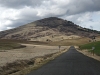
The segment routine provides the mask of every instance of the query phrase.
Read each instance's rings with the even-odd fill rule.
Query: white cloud
[[[18,10],[12,9],[0,8],[0,10],[2,10],[0,13],[1,14],[0,19],[0,30],[6,30],[8,26],[9,27],[13,22],[13,20],[17,20],[18,19],[17,15],[18,17],[19,11]]]
[[[66,19],[72,21],[77,24],[80,24],[90,20],[91,18],[92,13],[86,12],[88,13],[78,14],[74,15],[70,15],[68,16],[69,15],[65,15],[61,18]]]
[[[7,29],[11,29],[15,27],[7,27]]]
[[[61,18],[69,20],[74,22],[74,23],[79,25],[83,27],[90,28],[92,28],[89,26],[92,26],[94,30],[96,30],[100,31],[100,16],[99,12],[89,12],[81,14],[66,16],[68,15],[61,17]]]
[[[86,16],[85,15],[83,19],[84,19],[84,21],[82,23],[80,23],[80,25],[86,27],[86,28],[91,28],[91,25],[93,27],[94,30],[97,30],[100,31],[100,14],[98,14],[98,12],[93,12],[93,13],[88,14]],[[86,20],[85,20],[85,17],[86,17]],[[86,17],[87,16],[87,17]]]

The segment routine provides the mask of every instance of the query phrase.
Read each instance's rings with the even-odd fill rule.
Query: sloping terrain
[[[0,32],[0,38],[3,39],[16,39],[20,40],[25,39],[23,40],[38,41],[60,41],[66,39],[74,39],[84,37],[89,37],[93,35],[98,36],[99,34],[99,32],[98,31],[94,31],[89,29],[83,28],[75,24],[70,21],[64,20],[59,18],[53,17],[49,17],[51,18],[47,18],[39,20],[38,20],[34,22],[21,26],[17,28],[12,29]]]

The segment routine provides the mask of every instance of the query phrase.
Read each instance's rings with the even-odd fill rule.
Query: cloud
[[[73,15],[68,15],[70,16],[66,15],[62,16],[61,18],[71,21],[77,24],[81,24],[87,21],[90,21],[92,17],[91,15],[93,14],[88,12],[86,13]]]
[[[98,22],[87,22],[89,23],[85,24],[85,27],[88,28],[95,30],[99,30],[100,32],[100,23]],[[92,25],[92,29],[91,27]]]
[[[99,10],[100,12],[100,0],[11,0],[13,1],[9,0],[0,0],[0,15],[1,13],[0,22],[0,30],[5,30],[11,28],[17,27],[21,25],[28,24],[26,23],[32,22],[36,20],[48,17],[58,17],[72,21],[75,23],[84,27],[90,27],[92,23],[92,25],[94,28],[93,24],[99,25],[100,21],[99,20],[100,14]],[[97,28],[96,26],[95,30]],[[98,24],[97,22],[98,20]]]
[[[17,15],[19,15],[19,11],[14,9],[9,9],[1,8],[0,6],[0,11],[1,9],[0,14],[0,32],[2,30],[6,30],[7,28],[8,27],[12,25],[13,23],[12,19],[13,20],[17,20],[18,19]]]
[[[0,0],[0,5],[7,8],[18,8],[16,9],[21,8],[22,8],[26,6],[33,6],[31,7],[40,5],[43,0]]]
[[[90,13],[92,12],[88,12],[86,13],[74,15],[69,15],[71,16],[65,15],[61,17],[61,18],[71,21],[78,25],[86,28],[90,28],[90,30],[92,25],[93,28],[92,29],[100,31],[100,17],[99,19],[100,15],[100,12],[96,12]],[[94,16],[95,16],[95,17],[94,18]],[[95,18],[96,18],[96,19],[95,20]]]
[[[99,11],[100,10],[100,6],[99,2],[100,4],[100,0],[77,0],[79,1],[75,0],[58,0],[60,1],[56,0],[11,0],[13,1],[9,0],[0,0],[0,5],[7,8],[16,8],[14,9],[19,8],[24,8],[25,6],[30,7],[36,8],[34,7],[38,7],[42,8],[39,6],[43,6],[47,8],[54,8],[60,10],[58,9],[62,9],[66,11],[66,14],[70,15],[75,14],[83,13],[86,12]]]
[[[37,17],[38,11],[35,9],[30,7],[26,7],[22,9],[21,8],[18,12],[20,13],[17,15],[17,19],[15,20],[12,19],[11,21],[13,22],[11,25],[11,26],[16,27],[29,23],[39,19],[41,18],[38,16]]]
[[[86,12],[90,12],[99,11],[100,9],[100,3],[99,5],[100,1],[100,0],[77,0],[79,1],[75,0],[71,0],[71,1],[68,6],[67,14],[72,15],[78,14]]]

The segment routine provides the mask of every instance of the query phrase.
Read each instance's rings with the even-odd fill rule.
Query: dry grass
[[[35,38],[34,38],[29,41],[42,41],[46,42],[47,38],[48,39],[52,41],[60,41],[66,39],[75,39],[79,38],[77,39],[82,38],[80,36],[72,35],[68,36],[63,34],[58,33],[60,34],[56,33],[54,33],[54,34],[47,36]]]
[[[72,39],[64,40],[55,42],[51,42],[48,44],[53,45],[58,45],[67,46],[76,45],[74,46],[79,45],[89,43],[89,38],[82,38],[78,39]]]
[[[30,65],[34,64],[34,59],[30,59],[32,60],[16,60],[15,62],[9,63],[8,63],[4,66],[0,67],[1,68],[0,73],[0,75],[7,75],[17,72],[26,67]]]
[[[62,45],[62,46],[70,46],[70,45],[80,45],[80,44],[86,44],[86,43],[89,43],[90,38],[83,37],[83,38],[66,39],[66,37],[64,37],[65,39],[61,39],[61,37],[58,38],[58,41],[51,41],[51,42],[47,42],[47,41],[26,41],[26,40],[0,40],[0,41],[5,42],[6,41],[6,42],[14,42],[14,43],[26,43],[26,44],[35,44],[35,45],[51,45],[51,46],[58,46],[58,45]],[[99,36],[98,39],[99,39]],[[57,38],[57,37],[56,37]],[[59,39],[60,38],[60,39]]]
[[[91,39],[87,38],[79,38],[77,39],[65,39],[60,41],[50,42],[33,41],[19,40],[0,40],[0,41],[4,42],[19,43],[24,43],[22,44],[27,46],[28,47],[21,49],[10,50],[9,52],[2,52],[0,55],[3,54],[4,56],[4,54],[8,57],[9,57],[12,56],[11,54],[7,54],[10,53],[14,54],[13,55],[13,58],[15,56],[16,56],[15,54],[17,54],[18,59],[19,58],[21,58],[21,60],[17,60],[16,59],[15,57],[14,59],[16,60],[16,61],[6,64],[6,66],[4,66],[1,68],[0,69],[1,74],[0,75],[24,75],[30,72],[31,71],[38,69],[40,67],[48,62],[52,60],[56,57],[60,55],[60,54],[64,52],[57,52],[59,51],[58,49],[58,45],[61,45],[63,50],[65,47],[62,46],[67,46],[74,45],[76,46],[84,44],[89,43],[89,40]],[[50,53],[52,49],[52,51],[54,52]],[[40,54],[39,53],[39,52],[43,54],[42,55]],[[38,57],[37,56],[41,56],[43,57]],[[37,57],[37,58],[35,60],[35,57]],[[7,60],[6,60],[7,62],[9,61]],[[45,53],[42,52],[47,52]],[[11,55],[9,56],[6,55]],[[10,58],[6,58],[8,59]],[[98,38],[99,40],[99,37]],[[67,48],[68,50],[68,47]],[[5,60],[5,57],[4,58]]]
[[[25,48],[15,49],[7,50],[4,52],[0,52],[0,66],[2,66],[6,64],[8,62],[9,63],[13,62],[17,60],[26,60],[39,56],[45,56],[43,55],[54,53],[59,51],[59,50],[58,46],[52,46],[40,45],[26,44],[22,44],[26,46]],[[62,46],[61,49],[67,48],[66,47],[66,46]]]
[[[98,41],[100,41],[100,36],[97,36],[96,39]]]
[[[25,75],[31,71],[38,69],[40,67],[48,62],[52,60],[61,54],[67,51],[65,49],[59,52],[54,53],[45,55],[46,56],[41,56],[28,60],[18,60],[12,63],[5,64],[7,65],[2,67],[0,69],[0,75]],[[67,50],[69,48],[68,46]]]
[[[16,42],[8,41],[4,40],[0,40],[0,52],[2,50],[6,50],[15,49],[22,48],[27,47]]]
[[[1,65],[0,70],[0,75],[8,75],[13,73],[18,72],[24,68],[27,67],[31,66],[31,65],[39,63],[45,59],[47,59],[47,57],[51,57],[52,55],[53,54],[57,52],[59,52],[59,50],[58,46],[54,46],[40,45],[33,45],[33,43],[31,44],[21,44],[27,46],[24,48],[16,49],[6,50],[6,52],[0,52],[0,67]],[[61,50],[69,47],[63,46],[62,45]],[[40,66],[35,66],[34,69],[35,69],[41,66],[41,63]],[[24,70],[25,74],[27,71],[28,70],[29,72],[30,70],[29,68],[29,70],[27,69],[25,72]],[[35,59],[33,58],[38,57]],[[47,62],[46,60],[44,63]],[[18,75],[20,75],[19,73]],[[41,56],[43,57],[40,57]],[[33,70],[33,67],[32,68]]]

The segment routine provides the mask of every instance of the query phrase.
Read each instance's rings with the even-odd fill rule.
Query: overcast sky
[[[90,28],[95,30],[99,30],[100,32],[100,0],[0,0],[0,31],[13,28],[26,24],[30,22],[32,22],[39,19],[50,17],[57,17],[71,21],[83,27]]]

